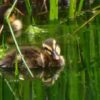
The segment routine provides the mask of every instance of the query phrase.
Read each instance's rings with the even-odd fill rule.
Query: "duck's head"
[[[21,30],[23,27],[22,21],[19,19],[17,15],[18,15],[18,12],[14,11],[10,14],[9,21],[10,23],[14,32]],[[4,14],[4,16],[8,16],[11,11],[11,8],[8,8]]]
[[[50,38],[46,40],[45,40],[42,46],[46,53],[47,53],[51,56],[53,56],[51,57],[55,60],[58,60],[59,58],[60,52],[60,48],[57,43],[55,39]]]
[[[50,55],[50,56],[52,59],[53,60],[57,62],[58,62],[58,64],[62,65],[60,66],[64,65],[64,59],[60,54],[61,51],[60,48],[55,39],[51,38],[50,38],[46,40],[45,40],[42,46],[44,51],[49,55]]]

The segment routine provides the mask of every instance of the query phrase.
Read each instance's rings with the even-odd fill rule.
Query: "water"
[[[64,55],[65,60],[66,64],[63,71],[61,72],[60,76],[56,82],[55,80],[55,84],[50,86],[47,86],[42,83],[41,80],[37,79],[20,81],[14,82],[15,81],[10,81],[11,88],[12,88],[14,93],[16,93],[15,97],[13,94],[12,94],[2,76],[0,79],[0,90],[1,100],[6,100],[9,98],[12,100],[17,97],[21,100],[99,100],[100,98],[100,85],[99,87],[100,79],[100,66],[99,68],[100,63],[99,58],[100,60],[100,33],[99,29],[100,23],[100,16],[98,16],[93,20],[89,23],[81,27],[86,21],[89,18],[86,16],[83,17],[78,19],[74,21],[67,21],[62,23],[58,22],[53,24],[43,25],[39,25],[40,28],[46,29],[46,32],[42,33],[38,33],[40,34],[36,36],[33,42],[31,40],[29,44],[34,44],[38,46],[40,46],[42,42],[40,42],[44,40],[47,38],[52,37],[56,39],[60,45],[61,47],[61,54]],[[20,41],[22,41],[23,44],[22,37]]]

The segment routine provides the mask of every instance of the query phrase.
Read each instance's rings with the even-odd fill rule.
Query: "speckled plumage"
[[[58,45],[54,39],[46,39],[48,40],[44,41],[42,48],[39,48],[27,46],[20,47],[20,49],[25,60],[28,66],[33,72],[33,75],[37,69],[38,74],[38,76],[36,72],[35,76],[43,77],[42,78],[42,80],[46,82],[47,82],[47,80],[51,81],[48,79],[53,77],[55,80],[57,78],[54,78],[55,76],[55,74],[59,74],[60,72],[63,68],[65,62],[64,61],[63,55],[62,57],[60,54],[60,49],[58,49]],[[26,75],[27,73],[27,71],[24,65],[20,55],[18,53],[16,49],[13,50],[7,53],[3,60],[0,61],[0,67],[5,70],[6,69],[10,69],[8,70],[14,69],[13,72],[15,69],[15,65],[17,60],[18,70],[19,68],[19,73]]]

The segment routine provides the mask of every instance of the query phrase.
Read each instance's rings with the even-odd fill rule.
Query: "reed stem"
[[[50,21],[57,20],[58,18],[58,0],[50,0],[50,14],[49,18],[50,16]]]
[[[14,4],[12,6],[10,11],[6,17],[6,20],[8,25],[11,32],[11,34],[15,43],[17,49],[21,57],[24,64],[32,78],[34,77],[31,71],[26,63],[26,61],[25,61],[20,49],[17,42],[12,28],[9,20],[9,17],[15,6],[17,2],[17,0],[15,0]]]

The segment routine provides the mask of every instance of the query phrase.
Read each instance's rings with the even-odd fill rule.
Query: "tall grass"
[[[6,19],[8,25],[12,36],[17,49],[21,57],[23,62],[24,62],[25,66],[26,67],[28,71],[32,78],[33,77],[34,77],[27,64],[26,61],[25,61],[23,56],[21,52],[17,42],[12,28],[9,20],[9,17],[13,10],[17,2],[17,0],[15,0],[15,1],[12,6],[10,11],[6,17],[5,19]]]
[[[18,94],[15,94],[20,98],[24,100],[30,99],[31,100],[44,100],[47,98],[49,98],[49,100],[67,100],[65,99],[76,100],[99,100],[99,94],[100,90],[99,83],[100,79],[99,78],[100,74],[99,73],[99,68],[100,60],[99,62],[100,54],[100,42],[99,35],[100,37],[98,18],[96,18],[95,21],[91,22],[89,25],[85,26],[79,31],[77,32],[78,34],[77,35],[75,34],[73,35],[72,33],[75,28],[76,25],[76,27],[78,26],[74,23],[70,25],[65,25],[62,32],[64,33],[64,37],[63,38],[58,36],[59,40],[60,44],[62,44],[61,48],[63,51],[63,52],[66,62],[65,68],[60,77],[53,86],[48,87],[42,84],[40,80],[34,79],[31,81],[26,80],[24,81],[19,81],[19,84],[17,88],[17,85],[14,83],[10,83],[11,86],[14,92],[18,88],[17,93],[19,92],[19,96]],[[10,97],[10,99],[14,98],[13,94],[12,93],[9,89],[5,82],[1,78],[0,82],[0,86],[3,88],[0,88],[0,95],[3,95],[0,98],[5,98]],[[13,85],[15,84],[15,89]],[[55,27],[50,27],[53,28]],[[96,27],[95,25],[96,23]]]
[[[49,14],[50,18],[51,22],[53,20],[57,20],[58,18],[58,0],[50,0],[50,16]]]
[[[35,24],[35,21],[32,15],[33,15],[32,12],[33,14],[32,9],[32,3],[31,5],[32,1],[28,0],[25,0],[26,7],[28,14],[29,18],[30,16],[29,20],[31,24]]]
[[[84,1],[85,0],[80,0],[77,12],[77,15],[80,15],[81,12],[83,7]]]
[[[31,16],[32,12],[31,5],[30,4],[30,0],[25,0],[25,2],[27,10],[29,16]]]
[[[41,80],[37,79],[20,81],[16,82],[12,81],[11,82],[7,81],[2,77],[0,75],[0,100],[7,100],[9,97],[9,100],[17,99],[22,100],[99,100],[100,98],[100,88],[99,84],[100,80],[100,67],[99,69],[100,61],[100,33],[99,29],[100,23],[100,11],[98,10],[92,17],[90,14],[88,19],[87,15],[79,17],[78,20],[70,21],[68,19],[67,23],[56,25],[58,24],[55,24],[51,26],[50,25],[44,26],[48,29],[49,33],[47,37],[43,37],[45,38],[49,37],[53,37],[57,39],[60,44],[62,52],[61,52],[64,56],[66,63],[64,70],[61,74],[59,78],[55,83],[55,84],[51,86],[47,86],[42,83]],[[58,19],[58,1],[56,0],[50,0],[50,20],[53,20]],[[73,18],[75,17],[76,6],[76,2],[75,0],[71,0],[70,2],[69,15],[68,17]],[[81,0],[79,5],[78,12],[79,13],[80,13],[82,8],[83,2],[83,0]],[[11,28],[10,28],[13,38],[13,33]],[[9,27],[11,27],[10,24]],[[17,73],[17,68],[16,71]]]
[[[72,19],[75,17],[76,5],[76,1],[78,0],[70,0],[69,13],[69,18],[73,18]]]

